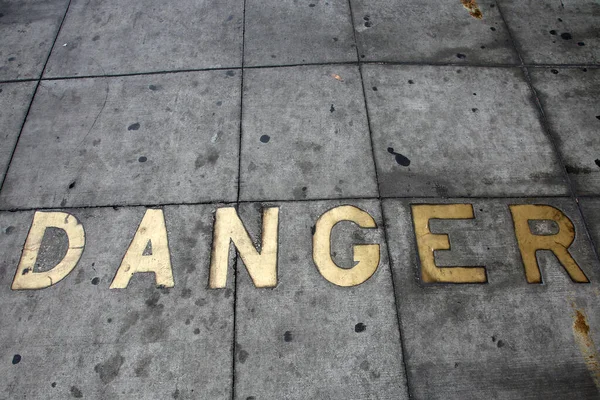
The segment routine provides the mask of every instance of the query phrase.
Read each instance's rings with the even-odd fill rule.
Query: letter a
[[[154,272],[157,286],[170,287],[174,286],[167,234],[163,211],[159,209],[148,209],[145,214],[116,274],[110,286],[110,289],[119,288],[126,288],[131,278],[135,273],[146,272]]]

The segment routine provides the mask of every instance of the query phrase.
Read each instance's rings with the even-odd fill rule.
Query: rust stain
[[[482,19],[483,15],[477,4],[476,0],[461,0],[462,5],[468,10],[470,15],[475,18],[478,19]]]
[[[590,329],[585,317],[581,311],[578,310],[574,310],[576,311],[576,316],[573,328],[577,332],[584,335],[588,335]]]
[[[575,312],[573,326],[573,330],[574,336],[587,367],[597,387],[600,388],[600,362],[595,344],[589,334],[590,332],[590,328],[585,315],[581,310],[577,309],[575,303],[571,303]]]

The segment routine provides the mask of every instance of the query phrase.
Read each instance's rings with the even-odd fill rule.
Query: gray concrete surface
[[[167,399],[177,392],[180,398],[205,398],[226,399],[231,397],[231,370],[233,327],[233,280],[230,276],[228,289],[218,291],[207,289],[213,206],[172,206],[164,210],[170,245],[175,288],[156,288],[152,274],[140,274],[133,277],[127,289],[112,290],[108,288],[145,212],[145,208],[102,208],[82,210],[69,210],[84,226],[86,233],[86,249],[78,265],[59,285],[38,291],[12,291],[10,287],[20,255],[20,248],[27,234],[33,212],[0,213],[0,295],[4,302],[0,310],[0,318],[3,327],[0,331],[0,373],[3,378],[0,397],[7,399],[35,398],[62,399],[76,397],[73,393],[81,392],[85,398],[125,398]],[[40,256],[39,262],[55,258],[58,246],[54,246]],[[18,353],[21,362],[13,365],[10,360]]]
[[[582,0],[556,1],[514,0],[499,0],[498,3],[514,37],[519,52],[526,63],[553,64],[564,64],[593,63],[597,64],[600,60],[600,56],[597,49],[600,44],[600,30],[598,26],[598,18],[600,14],[600,4],[595,1]]]
[[[0,399],[234,399],[238,400],[347,399],[600,399],[600,259],[599,140],[600,5],[597,0],[482,1],[296,0],[248,0],[198,1],[0,0],[0,378]],[[215,210],[235,206],[255,248],[262,251],[261,209],[279,206],[277,286],[257,289],[232,245],[225,288],[209,289]],[[551,204],[574,222],[575,241],[566,246],[591,283],[574,283],[551,251],[537,251],[543,283],[527,283],[509,204]],[[380,261],[374,276],[357,286],[340,288],[320,275],[313,257],[313,236],[318,218],[336,205],[354,205],[371,213],[378,227],[364,230],[345,220],[332,227],[331,257],[341,268],[355,268],[353,244],[379,243]],[[438,266],[486,266],[486,284],[423,283],[417,245],[411,204],[465,203],[473,204],[474,219],[429,221],[433,234],[449,233],[450,251],[434,251]],[[135,274],[127,289],[108,289],[148,207],[164,211],[175,287],[158,286],[150,273]],[[39,243],[26,241],[37,211],[68,211],[82,222],[86,239],[78,265],[64,280],[39,290],[11,290],[20,259],[40,247],[32,271],[49,271],[69,252],[65,231],[48,227]],[[528,221],[529,230],[536,235],[553,235],[557,225],[549,220]],[[138,268],[155,249],[146,245]]]
[[[7,169],[12,155],[13,150],[20,133],[21,126],[25,116],[36,86],[35,82],[24,82],[22,83],[10,83],[0,84],[0,125],[3,128],[0,132],[0,139],[2,143],[0,146],[0,180],[4,178]]]
[[[581,310],[592,327],[598,326],[599,286],[599,266],[574,203],[568,199],[547,199],[449,199],[445,201],[417,200],[384,200],[384,207],[392,260],[401,319],[409,380],[413,398],[434,399],[471,399],[492,398],[515,399],[533,398],[574,399],[598,399],[599,392],[586,365],[586,355],[581,352],[574,338],[573,327],[576,310]],[[543,284],[527,284],[515,238],[508,204],[546,204],[555,206],[565,213],[575,224],[576,239],[569,251],[592,283],[574,284],[551,252],[538,252],[538,262],[542,271]],[[488,282],[483,284],[428,285],[421,283],[410,204],[423,203],[469,203],[473,205],[475,220],[431,221],[432,232],[449,234],[451,251],[436,251],[436,261],[439,266],[486,266]],[[600,334],[594,327],[588,332],[597,344]]]
[[[240,83],[239,71],[224,70],[207,72],[77,80],[45,81],[40,85],[0,197],[0,203],[9,208],[34,207],[54,207],[95,205],[149,204],[211,201],[236,201],[237,183],[228,177],[237,174],[239,141]]]
[[[367,212],[375,218],[379,229],[361,229],[349,222],[341,223],[334,228],[331,241],[334,260],[341,268],[352,268],[352,244],[365,243],[381,243],[381,261],[378,269],[370,279],[362,285],[350,288],[339,287],[325,280],[312,263],[312,228],[320,215],[334,207],[348,202],[295,202],[267,205],[280,207],[279,283],[275,289],[256,289],[241,262],[239,267],[236,300],[236,398],[310,399],[353,398],[406,399],[407,395],[397,321],[393,311],[395,303],[378,200],[350,203]],[[254,238],[259,238],[262,216],[260,203],[242,204],[239,212]]]
[[[54,39],[59,27],[68,4],[68,0],[52,0],[48,1],[32,0],[2,0],[0,8],[0,36],[2,40],[0,44],[0,80],[29,79],[36,79],[40,77],[45,63],[53,44]]]
[[[369,65],[364,67],[365,83],[381,194],[386,197],[401,196],[532,196],[536,194],[554,195],[569,194],[563,172],[551,142],[543,130],[530,90],[520,69],[416,66],[381,66]]]
[[[585,68],[548,68],[531,70],[531,74],[534,86],[547,113],[549,125],[553,135],[556,139],[567,170],[578,194],[583,195],[600,195],[600,156],[597,151],[600,141],[598,134],[600,130],[600,109],[598,105],[600,97],[600,71],[596,69],[590,69]]]
[[[377,187],[359,71],[356,67],[335,65],[252,70],[245,72],[242,146],[241,159],[241,200],[279,200],[327,198],[377,197]]]
[[[509,33],[494,2],[480,4],[483,20],[474,19],[459,1],[451,2],[443,0],[420,2],[400,2],[392,0],[352,0],[354,23],[361,59],[367,61],[419,62],[438,63],[493,64],[518,64],[518,57],[511,44]]]
[[[98,1],[72,0],[71,6],[46,68],[45,76],[50,77],[103,75],[146,72],[241,66],[243,2],[239,0],[203,1],[179,1],[176,6],[160,1],[143,2],[132,1]]]
[[[348,0],[308,1],[275,0],[263,1],[251,0],[246,2],[245,61],[247,66],[268,65],[281,65],[330,62],[349,62],[356,61],[356,51],[350,19]]]

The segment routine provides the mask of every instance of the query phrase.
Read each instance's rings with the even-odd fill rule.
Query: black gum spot
[[[270,136],[268,135],[263,135],[260,137],[260,141],[263,143],[268,143],[270,140]]]

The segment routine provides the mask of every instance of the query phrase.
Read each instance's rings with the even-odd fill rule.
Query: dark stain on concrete
[[[588,174],[592,172],[590,167],[581,167],[569,165],[565,165],[565,168],[568,173],[573,174]]]
[[[70,391],[71,396],[75,398],[82,398],[83,396],[83,395],[80,389],[75,386],[71,386]]]
[[[136,324],[139,319],[139,314],[137,311],[133,311],[129,313],[126,316],[119,332],[119,335],[122,335],[126,333],[132,326]]]
[[[238,352],[238,359],[242,364],[245,363],[249,355],[249,354],[247,351],[243,350],[240,349]]]
[[[134,367],[134,372],[137,378],[138,377],[148,377],[149,375],[148,369],[152,361],[153,357],[152,355],[148,355],[137,362],[135,369]]]
[[[94,370],[99,376],[101,380],[105,385],[111,382],[118,376],[120,369],[124,362],[124,358],[118,353],[102,363],[98,363],[94,368]]]
[[[407,157],[399,153],[395,152],[393,148],[392,147],[388,147],[387,151],[395,156],[395,160],[399,165],[404,166],[409,166],[411,162]]]

